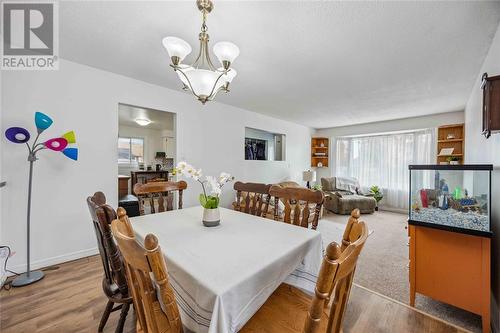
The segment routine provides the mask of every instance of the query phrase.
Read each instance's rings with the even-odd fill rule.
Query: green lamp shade
[[[45,147],[54,151],[60,151],[64,150],[67,146],[68,145],[68,141],[64,138],[54,138],[49,140],[44,143]]]
[[[71,159],[76,161],[78,158],[78,149],[76,148],[67,148],[62,151],[62,152],[65,156]]]
[[[35,115],[35,123],[39,134],[40,133],[41,133],[52,125],[53,121],[50,117],[45,114],[40,112],[36,112]]]
[[[30,140],[30,134],[25,128],[17,127],[11,127],[6,130],[5,135],[8,140],[14,143],[24,143]]]
[[[70,131],[66,133],[61,136],[66,139],[69,144],[76,143],[76,138],[75,133],[74,131]]]

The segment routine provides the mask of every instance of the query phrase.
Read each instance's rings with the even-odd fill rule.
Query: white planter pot
[[[202,221],[204,226],[208,227],[212,227],[217,226],[220,224],[220,213],[219,208],[211,209],[204,208],[203,215],[203,219]]]
[[[450,161],[450,163],[449,161],[450,165],[458,165],[459,163],[459,161]]]

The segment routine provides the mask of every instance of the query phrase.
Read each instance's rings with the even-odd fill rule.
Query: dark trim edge
[[[454,227],[445,225],[431,223],[412,220],[408,219],[408,224],[413,225],[426,227],[430,228],[443,230],[453,232],[470,235],[490,238],[494,235],[492,232],[481,231],[472,229],[467,229],[458,227]]]
[[[493,165],[491,164],[466,164],[462,165],[410,165],[408,166],[409,170],[475,170],[479,171],[483,170],[488,171],[492,171],[493,169]]]

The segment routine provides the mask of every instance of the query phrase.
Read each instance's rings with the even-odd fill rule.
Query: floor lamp
[[[40,270],[30,271],[30,228],[31,206],[32,183],[33,173],[33,165],[37,158],[37,152],[47,149],[58,152],[62,152],[65,156],[73,160],[77,160],[78,156],[78,148],[68,146],[76,143],[75,134],[73,131],[68,132],[59,137],[50,139],[44,142],[38,142],[40,134],[50,127],[54,121],[50,117],[40,112],[35,112],[35,124],[37,128],[37,134],[34,141],[31,145],[28,142],[31,136],[27,129],[20,127],[11,127],[6,130],[5,135],[8,140],[17,144],[26,144],[28,151],[29,173],[27,208],[27,269],[25,273],[21,274],[14,279],[12,283],[12,287],[18,287],[28,285],[38,281],[44,277],[44,273]]]

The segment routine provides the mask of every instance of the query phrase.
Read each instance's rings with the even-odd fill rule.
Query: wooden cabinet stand
[[[490,332],[490,238],[451,231],[435,229],[417,225],[409,224],[410,246],[410,305],[415,306],[415,294],[419,293],[482,316],[483,333]]]

